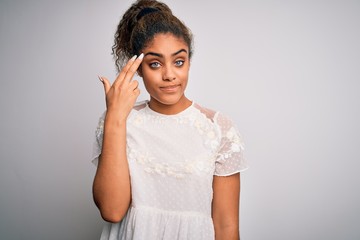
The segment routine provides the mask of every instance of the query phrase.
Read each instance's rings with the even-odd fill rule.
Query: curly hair
[[[112,47],[112,54],[114,57],[116,67],[119,73],[128,60],[134,55],[139,55],[144,48],[151,42],[156,34],[161,33],[170,33],[179,38],[182,38],[189,48],[189,57],[191,58],[193,51],[193,37],[190,29],[185,26],[185,24],[172,14],[171,9],[164,3],[154,0],[137,0],[124,14],[118,25],[114,39],[114,44]]]

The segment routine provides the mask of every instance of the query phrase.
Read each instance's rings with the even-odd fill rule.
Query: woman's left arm
[[[228,176],[214,176],[213,181],[213,193],[212,212],[212,216],[214,224],[215,232],[215,240],[239,240],[239,211],[240,189],[240,173],[239,173]]]

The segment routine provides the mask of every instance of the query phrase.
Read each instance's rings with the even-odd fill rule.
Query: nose
[[[164,67],[163,70],[163,78],[162,76],[163,81],[174,81],[176,79],[175,74],[172,68],[168,66],[166,67]]]

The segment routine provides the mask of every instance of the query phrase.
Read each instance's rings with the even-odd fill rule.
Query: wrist
[[[119,116],[119,113],[117,113],[107,112],[105,116],[104,123],[104,127],[109,129],[115,127],[115,128],[120,127],[126,127],[127,116]]]

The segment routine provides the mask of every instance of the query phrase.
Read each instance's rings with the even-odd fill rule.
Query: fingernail
[[[144,55],[142,52],[138,58],[140,59],[143,59]]]
[[[134,55],[130,60],[130,61],[134,61],[137,57],[137,55]]]
[[[98,74],[99,81],[100,80],[102,83],[103,81],[102,76],[101,78]]]

